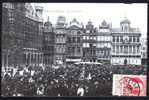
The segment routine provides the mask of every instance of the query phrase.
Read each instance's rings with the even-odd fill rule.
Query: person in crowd
[[[85,93],[83,86],[80,86],[77,91],[77,96],[84,96],[84,91]]]

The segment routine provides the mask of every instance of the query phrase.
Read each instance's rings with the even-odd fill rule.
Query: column
[[[33,59],[34,67],[36,62],[35,58],[35,54],[37,53],[34,53],[33,55]]]
[[[27,58],[28,54],[29,53],[25,52],[25,57],[26,55],[25,59],[25,63],[27,66],[28,63],[27,62],[28,56]]]
[[[132,47],[132,55],[134,51],[133,50],[133,44]]]
[[[132,55],[133,53],[133,44],[132,46]]]
[[[39,66],[39,53],[37,53],[37,66]]]
[[[41,60],[41,54],[39,53],[38,57],[39,55],[39,60],[38,58],[39,62],[38,60],[40,66]]]
[[[130,46],[128,46],[128,56],[130,52]]]
[[[137,55],[137,44],[135,47],[136,53]]]
[[[115,45],[115,55],[117,52],[117,45]]]
[[[120,43],[120,36],[118,36],[118,40]]]
[[[122,47],[123,49],[122,50],[122,54],[124,54],[124,44]]]
[[[115,36],[115,44],[117,41],[117,36]]]
[[[6,58],[6,67],[8,67],[8,53],[7,51]]]
[[[120,44],[118,47],[119,52],[118,50],[118,53],[120,53]]]
[[[29,54],[29,65],[31,65],[31,51]]]

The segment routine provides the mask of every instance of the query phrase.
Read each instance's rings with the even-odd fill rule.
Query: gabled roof
[[[81,24],[74,18],[70,23],[68,26],[68,28],[76,29],[80,28],[78,29],[83,28],[83,25]]]

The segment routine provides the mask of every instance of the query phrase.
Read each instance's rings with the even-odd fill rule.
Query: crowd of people
[[[58,67],[48,66],[21,66],[14,67],[9,71],[3,70],[2,72],[1,87],[1,92],[2,96],[111,96],[112,94],[112,78],[113,74],[121,74],[146,75],[146,67],[140,66],[112,65],[88,65],[82,64],[78,65],[72,64],[68,64],[66,65],[59,65]]]

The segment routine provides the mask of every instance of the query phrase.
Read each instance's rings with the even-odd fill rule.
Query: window
[[[126,32],[128,28],[126,27],[128,26],[125,26],[125,30]]]
[[[90,47],[91,47],[94,45],[90,44],[89,43]]]
[[[120,36],[120,42],[123,42],[123,38],[124,37]]]
[[[116,53],[119,53],[119,46],[116,46]]]
[[[115,46],[113,46],[113,53],[115,53]]]
[[[115,42],[115,37],[113,35],[113,42]]]
[[[117,42],[119,42],[119,37],[117,37]]]
[[[94,37],[94,40],[96,40],[96,37]]]
[[[80,37],[77,38],[78,42],[82,42],[80,41]]]
[[[75,42],[75,37],[73,37],[73,42]]]
[[[137,53],[139,53],[139,46],[137,46]]]
[[[68,43],[72,42],[71,41],[70,37],[67,38]]]
[[[121,54],[123,49],[121,45],[120,47],[120,53],[121,51]]]
[[[135,46],[133,46],[133,53],[135,53]]]
[[[77,47],[77,53],[80,53],[80,47]]]
[[[137,37],[137,42],[139,42],[139,37]]]
[[[135,40],[135,37],[133,37],[133,42],[137,42]]]
[[[128,53],[128,46],[124,46],[124,53]]]
[[[132,36],[129,37],[129,42],[132,42]]]
[[[129,52],[132,53],[132,46],[129,46]]]
[[[91,39],[93,39],[92,35],[90,38]]]

